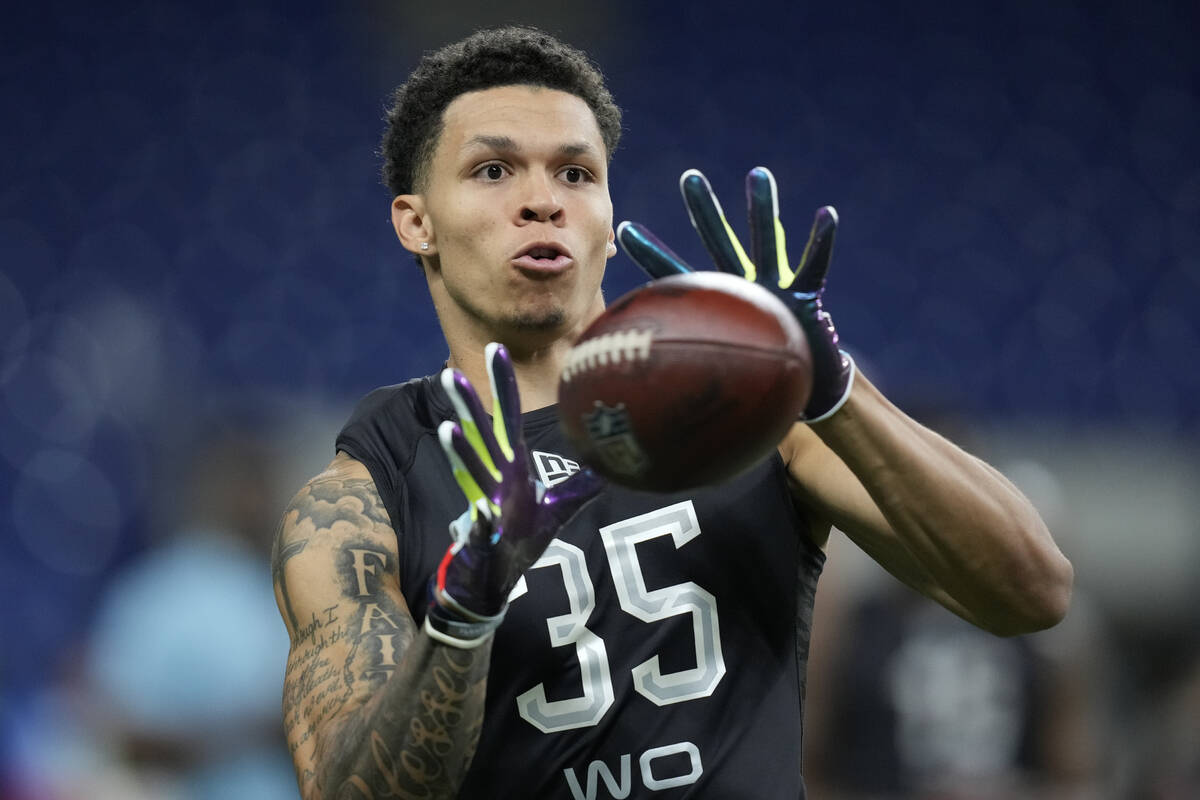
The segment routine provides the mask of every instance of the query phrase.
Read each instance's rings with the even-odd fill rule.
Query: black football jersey
[[[825,556],[806,533],[804,520],[792,499],[783,460],[775,453],[747,472],[720,486],[676,494],[643,493],[611,485],[569,522],[513,590],[506,618],[495,634],[482,736],[460,796],[468,798],[619,798],[794,799],[806,796],[801,770],[803,700],[813,596]],[[335,445],[368,468],[385,504],[398,539],[400,584],[417,623],[423,622],[428,581],[450,542],[447,525],[467,508],[436,435],[437,425],[454,413],[435,377],[375,390],[362,400]],[[523,432],[541,480],[551,486],[580,469],[574,452],[559,428],[555,406],[523,414]]]

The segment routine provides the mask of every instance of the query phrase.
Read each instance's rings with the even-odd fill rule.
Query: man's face
[[[580,331],[604,306],[599,289],[606,259],[613,253],[612,208],[608,187],[606,153],[595,117],[583,99],[562,91],[524,86],[504,86],[464,94],[455,99],[444,112],[443,129],[430,165],[422,199],[434,254],[428,276],[443,326],[468,325],[489,337],[544,343]]]

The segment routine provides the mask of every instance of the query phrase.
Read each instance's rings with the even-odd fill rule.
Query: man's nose
[[[522,222],[541,221],[558,222],[562,217],[563,209],[558,197],[557,187],[553,185],[553,178],[539,177],[530,177],[527,182],[519,214]]]

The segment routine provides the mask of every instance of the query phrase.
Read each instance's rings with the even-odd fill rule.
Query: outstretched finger
[[[503,345],[497,342],[490,342],[485,349],[485,357],[493,399],[493,425],[498,445],[505,458],[510,462],[517,460],[517,455],[524,452],[521,422],[521,408],[518,388],[509,353]]]
[[[779,220],[779,208],[777,186],[772,173],[766,167],[756,167],[746,175],[746,188],[751,254],[752,260],[759,272],[759,281],[771,288],[786,288],[792,277],[790,267],[787,261],[784,230]]]
[[[755,265],[747,255],[724,215],[723,210],[706,177],[699,170],[691,169],[684,172],[680,179],[680,189],[692,224],[717,268],[722,271],[755,280],[756,276]]]
[[[628,256],[641,268],[653,278],[661,278],[674,275],[693,272],[690,266],[652,233],[639,223],[624,221],[617,227],[617,239]]]
[[[823,289],[830,263],[838,221],[837,211],[831,206],[824,206],[816,212],[809,239],[797,270],[797,274],[790,290],[806,293],[814,293]]]
[[[474,448],[482,462],[496,480],[502,479],[496,463],[504,456],[492,432],[486,422],[487,415],[474,389],[467,378],[456,369],[444,369],[441,374],[441,383],[454,408],[465,440]]]
[[[453,475],[469,504],[472,518],[474,518],[477,503],[481,500],[490,503],[492,498],[497,495],[498,484],[490,469],[483,463],[474,447],[468,443],[460,426],[451,420],[445,420],[439,425],[438,432],[439,442],[449,461]]]

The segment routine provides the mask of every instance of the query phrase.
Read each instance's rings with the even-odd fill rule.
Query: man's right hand
[[[523,438],[519,395],[510,358],[504,346],[493,342],[486,347],[485,356],[494,401],[491,430],[480,401],[469,381],[458,370],[443,370],[441,383],[454,405],[458,423],[447,419],[439,428],[439,440],[450,461],[455,478],[468,501],[468,510],[450,525],[451,544],[430,583],[430,603],[424,628],[431,637],[457,647],[473,648],[487,639],[503,619],[509,595],[520,576],[540,557],[562,526],[604,486],[600,477],[587,468],[549,489],[537,479]]]

